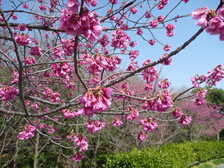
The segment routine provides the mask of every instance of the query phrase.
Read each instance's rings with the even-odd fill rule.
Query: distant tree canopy
[[[219,88],[212,88],[211,86],[208,86],[204,88],[208,90],[206,97],[207,101],[207,102],[214,103],[212,104],[218,105],[222,104],[223,108],[220,109],[220,112],[223,113],[224,113],[224,90]],[[198,88],[193,90],[192,89],[192,94],[197,93],[200,88]]]

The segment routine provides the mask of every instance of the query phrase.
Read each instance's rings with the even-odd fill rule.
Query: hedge
[[[188,166],[197,161],[202,162],[216,157],[220,157],[224,155],[224,142],[222,141],[217,142],[209,141],[195,141],[191,142],[187,142],[179,144],[169,144],[165,145],[159,149],[153,148],[147,148],[141,151],[136,148],[129,152],[122,152],[112,155],[106,155],[106,164],[103,166],[106,168],[142,168],[140,167],[149,168],[181,168],[190,167]]]

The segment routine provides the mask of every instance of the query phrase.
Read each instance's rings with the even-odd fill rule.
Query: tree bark
[[[37,133],[36,136],[35,150],[35,154],[34,159],[33,168],[38,168],[38,155],[39,141],[39,133]]]

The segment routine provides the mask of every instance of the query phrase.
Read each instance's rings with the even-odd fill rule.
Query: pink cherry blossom
[[[224,7],[220,7],[222,8],[219,8],[217,12],[217,16],[222,20],[224,20]]]
[[[40,4],[42,5],[39,5],[40,10],[47,10],[47,8],[44,4]]]
[[[182,116],[179,121],[179,124],[185,125],[184,126],[189,124],[190,123],[192,119],[191,120],[191,116],[183,115]]]
[[[156,28],[158,25],[158,20],[154,19],[152,21],[151,19],[149,26],[153,27],[151,28]]]
[[[166,17],[161,15],[157,18],[158,22],[162,22],[164,19]]]
[[[144,130],[149,132],[153,132],[157,126],[158,125],[154,122],[153,122],[152,118],[148,118],[148,119],[141,120],[141,124],[144,126]]]
[[[139,142],[144,141],[145,138],[146,140],[147,136],[144,132],[140,132],[139,136],[138,134],[138,140],[141,141]]]
[[[24,126],[25,129],[22,133],[21,131],[17,137],[18,138],[21,140],[24,140],[34,137],[34,134],[36,126],[33,126],[28,124]]]
[[[34,47],[32,47],[30,51],[30,55],[37,56],[41,56],[42,55],[41,48],[40,48],[36,46]]]
[[[175,118],[179,118],[183,115],[183,111],[182,113],[181,108],[176,108],[172,113],[172,114],[174,117]]]
[[[117,4],[118,2],[118,0],[109,0],[109,2],[113,4]]]
[[[166,32],[167,36],[170,37],[174,35],[174,31],[173,33],[174,28],[175,28],[177,27],[173,24],[169,24],[165,27],[167,31]]]
[[[15,98],[15,94],[16,96],[19,92],[19,89],[15,89],[17,88],[11,86],[5,85],[5,86],[0,88],[0,96],[2,100],[6,102],[10,100],[14,100]]]
[[[145,18],[151,18],[151,13],[147,11],[145,13]]]
[[[190,1],[188,0],[181,0],[184,1],[186,3]]]
[[[138,10],[139,9],[137,9],[134,7],[130,6],[131,9],[129,10],[133,13],[131,14],[136,14]]]
[[[138,29],[137,33],[135,34],[140,35],[144,32],[143,31],[142,29]]]
[[[148,41],[149,44],[153,46],[156,42],[156,40],[154,39],[152,39]]]
[[[207,15],[205,15],[199,19],[197,23],[197,25],[203,28],[206,28],[208,24]]]
[[[23,6],[23,8],[28,9],[29,7],[30,6],[26,3],[24,3]]]
[[[79,162],[85,157],[80,154],[81,153],[76,153],[72,158],[72,160],[77,161],[75,162]]]
[[[193,19],[197,20],[201,18],[201,16],[205,14],[208,9],[208,7],[204,7],[200,9],[198,9],[196,10],[191,13],[191,14],[193,17]]]
[[[15,37],[16,42],[21,45],[24,46],[25,46],[31,43],[30,39],[29,39],[31,36],[27,34],[22,33],[16,36]]]
[[[170,51],[171,47],[172,46],[168,44],[167,43],[163,49],[166,51]]]
[[[14,14],[13,13],[12,18],[15,20],[19,19],[18,18],[18,16]]]
[[[137,45],[138,41],[131,41],[129,44],[130,47],[135,47]]]
[[[116,117],[115,118],[112,122],[113,125],[116,126],[122,126],[123,124],[123,122]]]
[[[160,88],[167,89],[171,84],[168,80],[167,78],[158,83],[158,85]]]
[[[129,109],[130,113],[127,117],[127,120],[135,120],[139,115],[138,111],[137,110],[137,109],[132,108],[129,104]]]
[[[170,57],[162,63],[165,65],[170,65],[172,62],[172,57]],[[161,59],[167,56],[168,54],[167,53],[165,54],[161,57],[159,58]]]

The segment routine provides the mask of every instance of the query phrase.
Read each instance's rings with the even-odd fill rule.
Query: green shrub
[[[121,152],[114,155],[106,155],[106,164],[103,166],[106,168],[128,168],[130,167],[135,168],[139,167],[152,168],[181,168],[187,167],[192,163],[198,161],[205,161],[212,158],[219,156],[224,156],[224,144],[222,141],[218,142],[200,141],[193,142],[188,142],[180,144],[169,144],[164,146],[157,150],[154,148],[149,148],[139,151],[138,149],[134,148],[132,151],[123,153]]]

